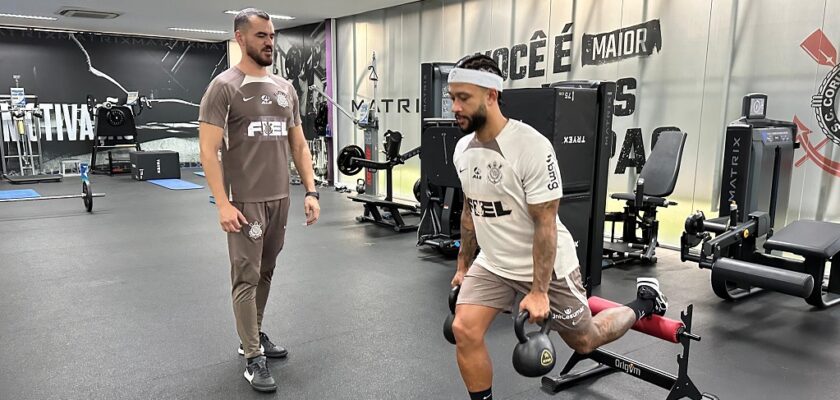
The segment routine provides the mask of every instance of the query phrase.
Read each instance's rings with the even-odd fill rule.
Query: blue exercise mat
[[[32,189],[21,189],[19,190],[6,190],[0,191],[0,199],[6,200],[11,199],[16,199],[29,198],[40,197],[39,193]]]
[[[182,190],[199,189],[203,188],[203,186],[179,179],[161,179],[157,180],[147,180],[151,183],[168,189],[175,190]]]
[[[205,177],[205,173],[202,171],[197,171],[193,173],[198,176]]]

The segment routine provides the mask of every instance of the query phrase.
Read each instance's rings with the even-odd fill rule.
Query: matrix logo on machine
[[[840,146],[840,121],[838,121],[838,101],[840,101],[840,67],[837,63],[837,50],[821,29],[817,29],[801,43],[800,47],[820,65],[833,67],[822,82],[818,91],[812,98],[812,103],[819,126],[826,137],[817,144],[811,143],[811,130],[795,115],[794,120],[799,130],[798,140],[807,154],[795,163],[797,167],[801,166],[805,161],[809,159],[826,172],[840,177],[840,162],[831,159],[820,153],[820,149],[830,141]]]

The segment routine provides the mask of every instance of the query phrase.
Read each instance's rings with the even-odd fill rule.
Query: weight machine
[[[138,92],[129,92],[124,104],[119,104],[119,99],[108,97],[105,102],[99,103],[93,96],[88,95],[86,99],[88,109],[94,128],[94,138],[90,164],[91,173],[104,173],[111,175],[118,173],[131,173],[130,161],[126,161],[128,167],[122,167],[120,162],[115,162],[112,151],[122,149],[133,149],[137,151],[141,151],[140,145],[137,136],[135,117],[140,115],[144,108],[152,108],[149,99],[144,96],[138,96]],[[103,151],[107,151],[107,165],[98,164],[97,156]],[[134,113],[137,106],[138,111]]]
[[[337,160],[338,170],[347,176],[353,176],[365,168],[366,172],[365,179],[357,181],[357,196],[348,196],[352,201],[364,203],[364,214],[355,218],[359,222],[369,222],[384,226],[390,227],[399,232],[417,229],[417,225],[407,224],[402,216],[420,214],[416,206],[393,201],[392,168],[421,153],[420,146],[400,155],[402,133],[388,130],[384,142],[386,161],[381,162],[373,160],[374,154],[377,154],[379,121],[376,110],[376,92],[379,78],[376,69],[376,56],[375,51],[367,68],[370,72],[368,78],[373,83],[374,95],[370,103],[364,103],[360,108],[361,117],[358,118],[339,105],[337,102],[314,85],[309,88],[318,92],[353,122],[357,126],[364,130],[364,149],[356,145],[346,146],[340,150]],[[384,198],[378,197],[378,185],[375,173],[380,170],[386,170],[386,193]]]
[[[42,165],[43,161],[41,139],[43,128],[41,123],[44,117],[43,111],[38,107],[38,96],[25,94],[24,88],[19,87],[20,75],[13,75],[15,82],[15,87],[10,89],[10,95],[0,95],[0,111],[2,111],[3,144],[0,148],[0,155],[3,177],[11,183],[16,184],[46,182],[57,182],[62,180],[62,175],[44,173]]]

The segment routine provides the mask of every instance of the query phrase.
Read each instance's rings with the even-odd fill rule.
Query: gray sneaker
[[[244,376],[249,382],[254,390],[262,392],[272,392],[276,390],[277,386],[272,376],[270,371],[266,365],[266,360],[265,356],[258,356],[247,364],[244,374]]]
[[[641,299],[650,300],[654,300],[654,308],[653,313],[661,316],[664,315],[668,307],[668,303],[667,298],[660,289],[659,283],[656,278],[649,278],[641,277],[637,279],[637,297]]]
[[[273,343],[264,332],[260,332],[260,352],[264,355],[269,358],[283,358],[288,355],[288,351],[284,348]],[[241,343],[238,350],[238,355],[245,355],[244,349]]]

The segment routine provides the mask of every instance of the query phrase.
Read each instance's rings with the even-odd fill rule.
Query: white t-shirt
[[[477,240],[481,250],[474,262],[500,276],[512,280],[533,282],[533,261],[534,223],[528,211],[528,204],[537,204],[561,198],[563,194],[561,176],[553,147],[550,141],[529,125],[510,119],[495,140],[488,143],[480,143],[473,133],[461,138],[455,148],[453,160],[461,182],[463,191],[470,204]],[[558,278],[563,278],[579,266],[574,241],[568,230],[556,216],[557,232],[557,247],[554,270]]]

